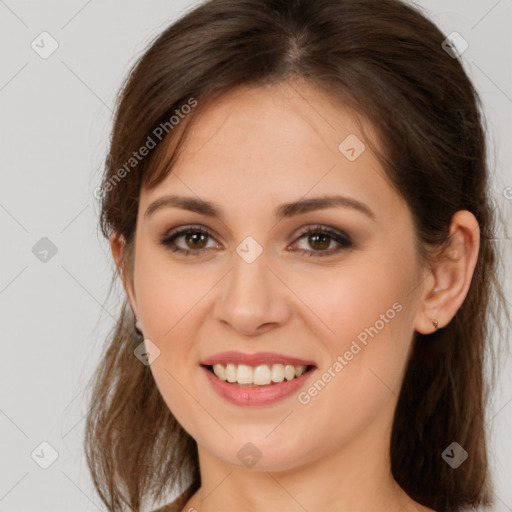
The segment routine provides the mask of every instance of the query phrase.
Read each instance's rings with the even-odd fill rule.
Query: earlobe
[[[416,330],[423,334],[429,334],[447,325],[455,315],[465,300],[472,280],[478,257],[480,236],[479,224],[473,214],[466,210],[462,210],[455,213],[452,219],[449,232],[450,240],[448,245],[431,264],[431,274],[425,282],[426,285],[423,290],[422,303],[416,322]]]

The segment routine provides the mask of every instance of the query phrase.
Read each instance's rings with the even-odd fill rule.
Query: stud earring
[[[433,327],[437,330],[439,326],[439,323],[437,319],[436,319],[432,321]]]

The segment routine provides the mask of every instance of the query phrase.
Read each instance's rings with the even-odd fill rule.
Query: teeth
[[[271,380],[276,383],[281,382],[283,381],[285,376],[284,373],[284,365],[280,364],[275,364],[272,366],[271,375]]]
[[[255,368],[254,367],[253,378],[253,383],[257,385],[268,385],[271,381],[271,368],[267,365],[261,365]]]
[[[306,366],[302,365],[279,364],[269,365],[261,365],[254,367],[243,364],[235,365],[237,364],[229,363],[224,366],[223,364],[213,364],[213,373],[220,379],[232,383],[236,383],[246,385],[269,385],[273,382],[276,383],[283,382],[286,378],[287,382],[301,376],[305,372]]]
[[[295,367],[292,365],[286,365],[284,369],[284,375],[287,381],[292,380],[295,376]]]

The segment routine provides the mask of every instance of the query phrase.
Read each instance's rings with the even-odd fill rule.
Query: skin
[[[408,498],[390,475],[389,445],[392,420],[414,333],[432,333],[435,318],[441,328],[451,320],[466,296],[477,260],[479,233],[477,220],[467,211],[456,212],[451,223],[452,244],[430,267],[420,261],[415,248],[415,232],[409,207],[390,185],[370,146],[354,161],[349,161],[337,148],[350,133],[366,141],[351,113],[314,86],[296,83],[262,88],[241,87],[222,96],[204,109],[173,171],[154,190],[141,189],[132,271],[123,282],[142,331],[162,352],[150,366],[155,382],[172,413],[198,444],[202,486],[182,511],[352,511],[410,512],[430,510]],[[397,302],[403,307],[306,406],[294,396],[268,406],[242,407],[231,404],[215,394],[198,363],[208,356],[226,350],[277,352],[315,361],[318,367],[306,388],[350,348],[352,341]],[[374,219],[352,208],[332,207],[277,221],[272,211],[282,203],[338,193],[362,202],[374,213]],[[223,221],[174,207],[161,208],[148,217],[144,214],[152,202],[169,193],[212,201],[223,211]],[[174,242],[181,248],[193,251],[206,247],[201,255],[182,256],[159,243],[173,227],[201,225],[213,234],[199,243],[183,236]],[[317,240],[300,235],[306,227],[319,225],[348,233],[354,245],[346,248],[331,238]],[[235,250],[248,235],[255,239],[264,252],[249,264]],[[239,450],[249,441],[263,454],[255,466],[248,468],[236,457]],[[111,239],[112,253],[122,273],[124,241],[115,235]],[[325,257],[317,255],[338,248],[342,250]]]

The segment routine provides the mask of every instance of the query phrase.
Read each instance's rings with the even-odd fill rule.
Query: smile
[[[236,351],[228,351],[211,355],[199,363],[212,389],[217,395],[231,403],[240,406],[268,406],[292,396],[298,392],[318,367],[314,360],[300,358],[290,355],[268,352],[248,353]]]

